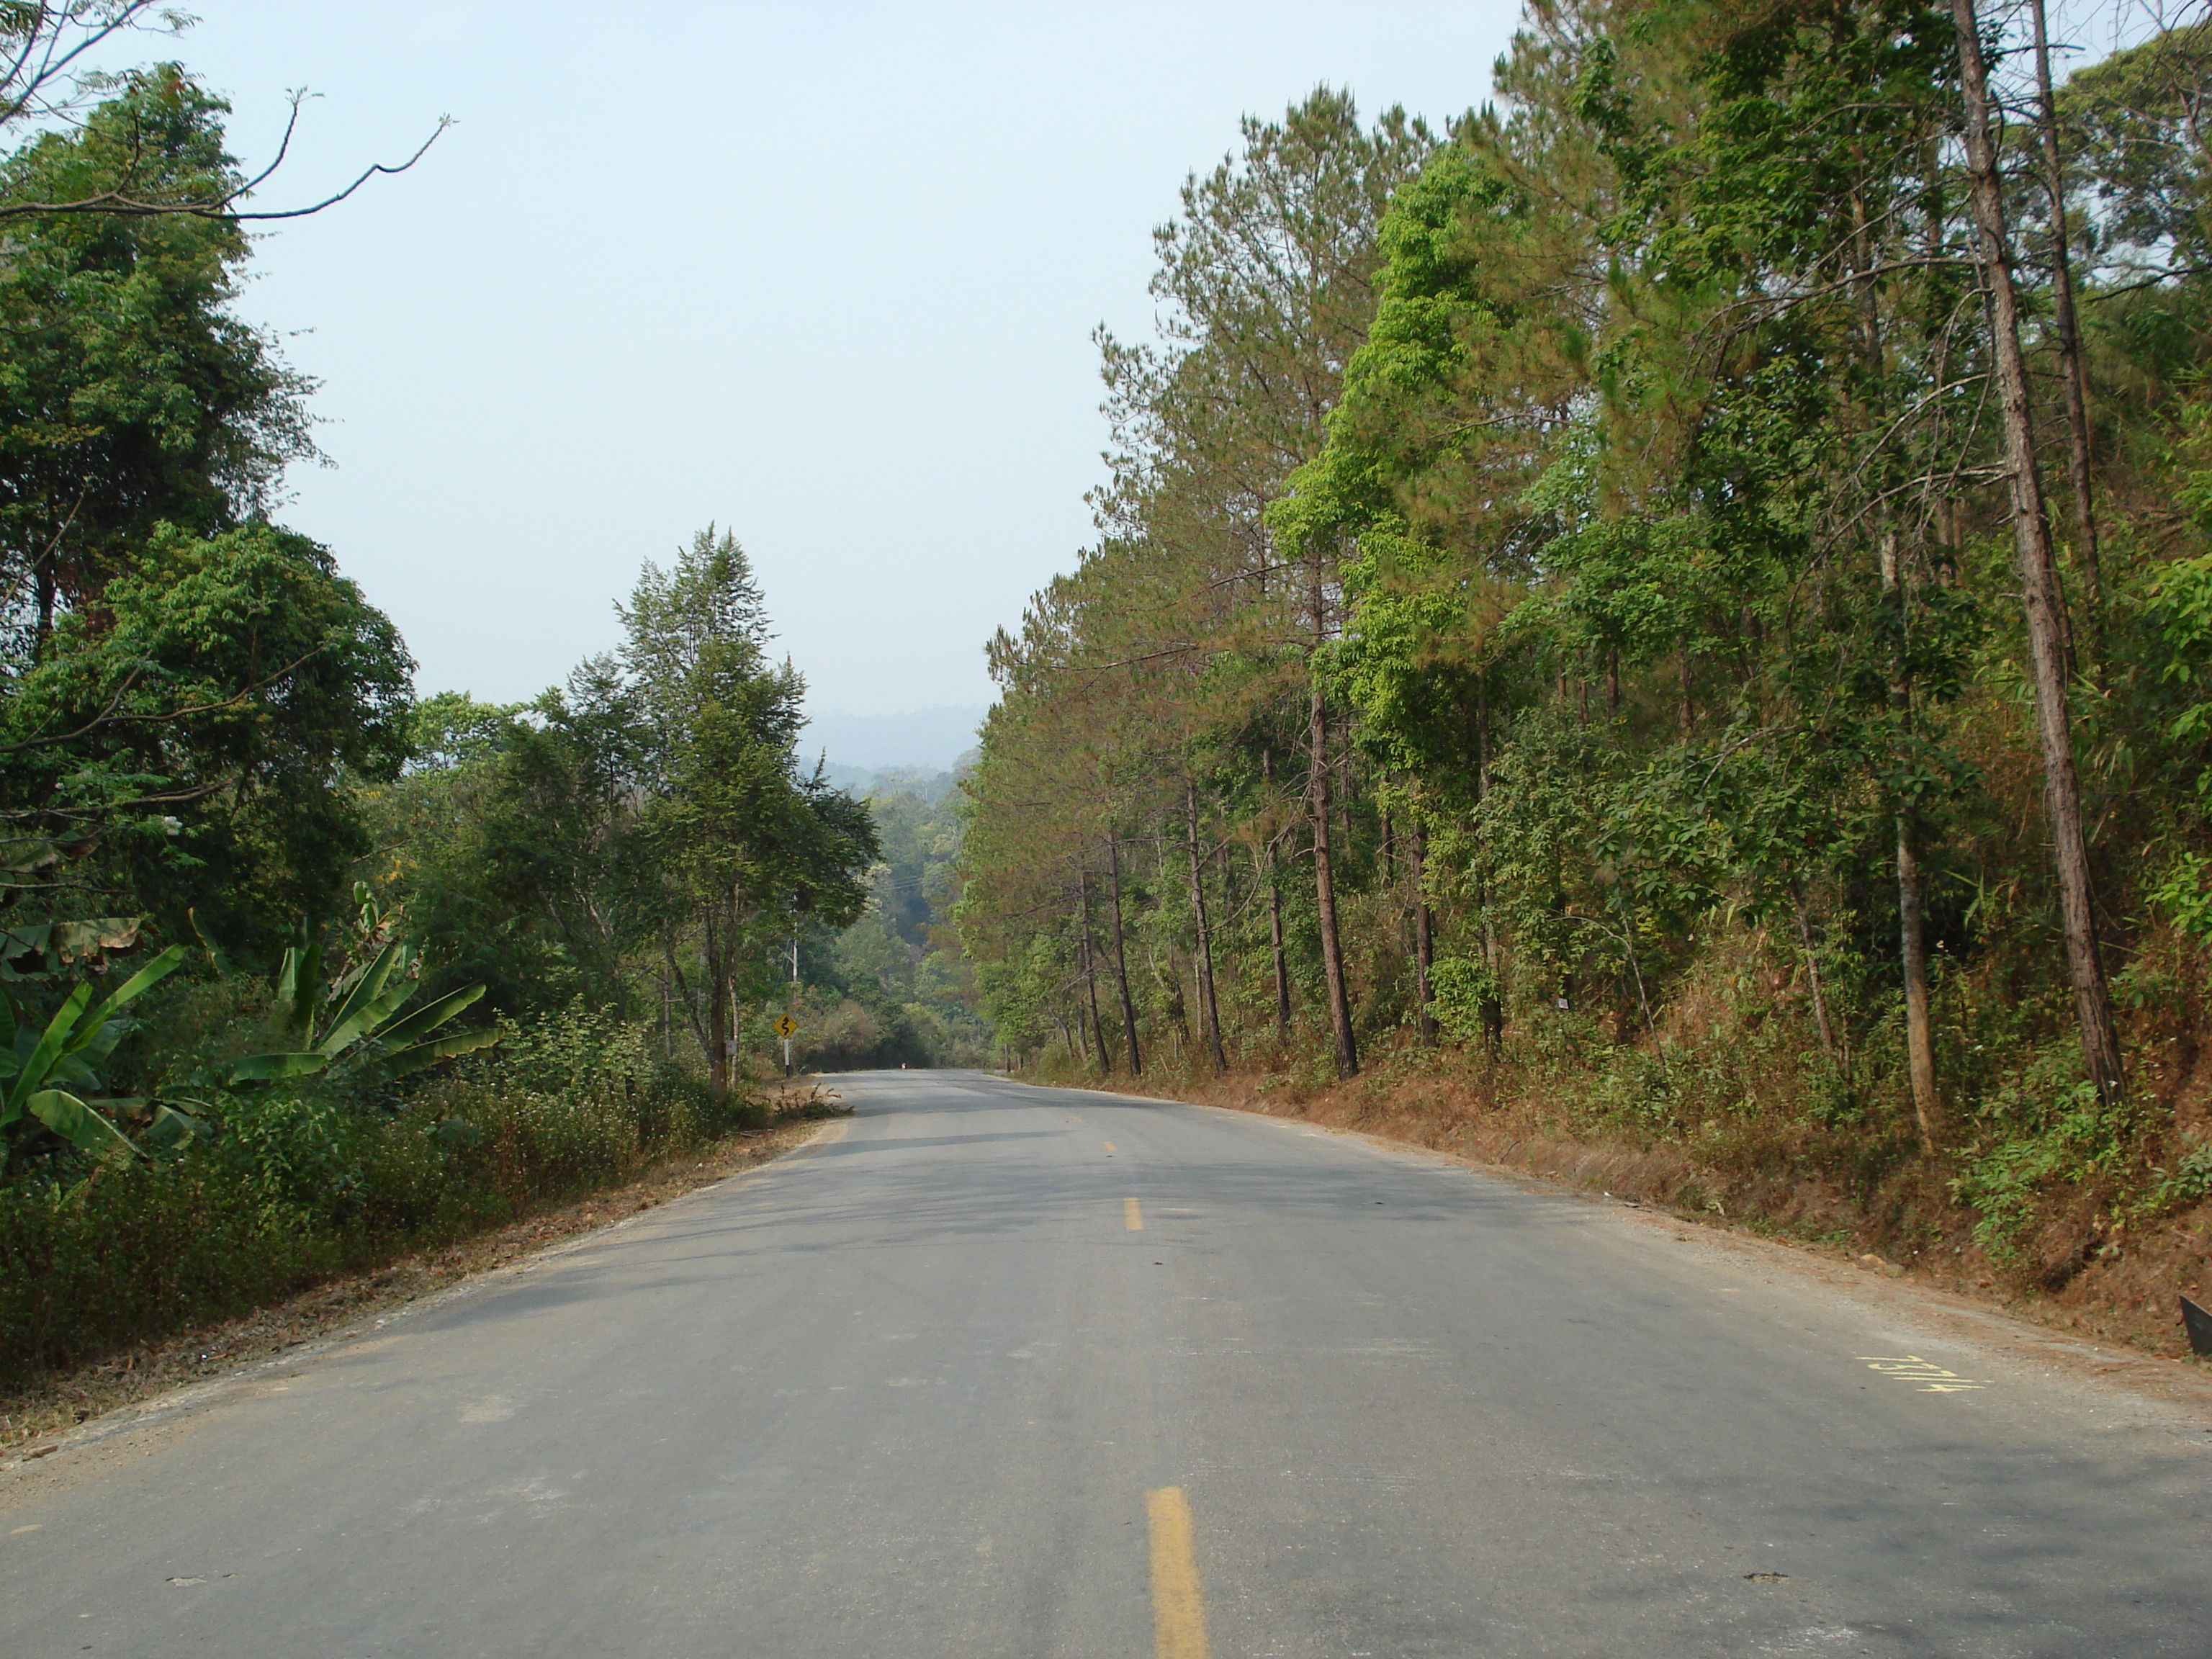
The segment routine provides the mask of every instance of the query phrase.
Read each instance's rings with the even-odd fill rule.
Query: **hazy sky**
[[[270,154],[289,87],[314,89],[292,159],[261,205],[310,201],[362,163],[404,157],[444,113],[459,120],[418,169],[266,239],[242,311],[287,334],[291,361],[325,382],[316,403],[333,470],[295,471],[285,520],[323,540],[400,626],[420,662],[419,685],[508,700],[532,695],[617,636],[611,601],[709,520],[734,528],[757,563],[782,642],[810,680],[814,706],[868,714],[989,701],[981,643],[1089,538],[1083,493],[1100,475],[1093,325],[1146,331],[1152,226],[1173,214],[1180,181],[1232,147],[1243,112],[1276,113],[1320,81],[1351,88],[1369,115],[1394,101],[1438,120],[1483,99],[1516,12],[1505,3],[881,4],[606,6],[198,0],[198,26],[144,55],[176,55],[234,101],[233,147],[252,164]]]

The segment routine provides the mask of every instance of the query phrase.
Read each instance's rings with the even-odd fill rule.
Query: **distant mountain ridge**
[[[826,763],[823,768],[825,779],[832,786],[859,798],[911,794],[933,805],[954,788],[956,771],[928,771],[906,767],[870,769]]]
[[[903,769],[929,775],[951,771],[960,757],[977,745],[977,731],[988,710],[981,706],[942,706],[891,714],[856,714],[840,710],[812,711],[800,742],[800,756],[810,764],[817,756],[825,758],[835,773],[848,770],[866,773]]]

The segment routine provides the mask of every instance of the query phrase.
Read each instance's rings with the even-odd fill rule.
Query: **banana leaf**
[[[343,1003],[331,1016],[325,1042],[316,1046],[327,1048],[341,1028],[357,1016],[365,1006],[380,996],[394,970],[404,967],[409,953],[406,945],[395,943],[385,946],[357,974]]]
[[[171,945],[91,1011],[64,1052],[71,1054],[88,1049],[101,1055],[111,1050],[123,1032],[119,1027],[108,1035],[115,1014],[182,964],[187,954],[183,945]]]
[[[301,944],[288,948],[281,963],[276,988],[277,1003],[284,1012],[285,1027],[297,1042],[304,1045],[311,1040],[319,1000],[322,971],[323,950],[320,937],[309,938],[304,922],[301,930]]]
[[[0,872],[14,874],[29,874],[62,861],[65,850],[61,844],[50,838],[33,836],[0,837]]]
[[[128,950],[137,943],[144,916],[62,920],[0,930],[0,977],[15,980],[47,977],[57,967],[100,957],[110,952]],[[34,969],[18,969],[12,965],[16,958],[36,955],[41,964]]]
[[[396,1077],[407,1074],[436,1061],[495,1044],[501,1036],[495,1027],[486,1027],[419,1043],[388,1056],[384,1065],[387,1074]]]
[[[210,935],[202,924],[195,908],[188,910],[187,914],[196,935],[199,939],[218,978],[228,978],[233,971],[228,956]]]
[[[211,1132],[208,1125],[194,1115],[176,1109],[167,1104],[157,1106],[152,1121],[142,1135],[138,1144],[141,1149],[155,1155],[179,1152],[196,1140],[210,1137]]]
[[[386,1045],[396,1047],[410,1043],[458,1015],[484,995],[486,987],[480,983],[454,992],[413,1012],[377,1034]]]
[[[61,1090],[45,1090],[31,1096],[26,1104],[29,1113],[80,1150],[95,1156],[131,1156],[135,1151],[131,1142],[105,1116],[73,1095]]]
[[[333,1059],[356,1042],[373,1035],[416,994],[412,984],[404,984],[386,991],[356,1009],[346,1019],[333,1026],[317,1047],[317,1051]]]
[[[279,1052],[244,1057],[226,1062],[222,1067],[222,1075],[229,1082],[275,1081],[316,1074],[330,1064],[330,1056],[318,1052]]]
[[[0,1127],[20,1118],[28,1098],[44,1085],[90,1000],[91,987],[82,983],[75,988],[50,1022],[44,1034],[28,1055],[0,1106]]]
[[[101,1086],[99,1074],[81,1054],[65,1054],[54,1063],[44,1080],[46,1085],[68,1088],[75,1091],[96,1091]],[[120,1039],[116,1027],[128,1024],[117,1020],[110,1024],[102,1040]]]
[[[296,946],[289,946],[281,958],[273,988],[275,1001],[289,1013],[295,1008],[298,998],[300,949]]]
[[[108,952],[127,951],[137,945],[144,920],[143,916],[56,921],[52,925],[48,950],[63,964],[103,957]]]

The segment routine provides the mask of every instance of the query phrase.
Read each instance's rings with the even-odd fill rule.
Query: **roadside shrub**
[[[2160,1185],[2154,1188],[2144,1207],[2154,1213],[2179,1209],[2212,1197],[2212,1143],[2193,1147],[2180,1157],[2171,1169],[2154,1171],[2160,1176]]]
[[[2129,1152],[2134,1123],[2128,1109],[2106,1107],[2094,1084],[2078,1079],[2071,1055],[2056,1048],[2027,1064],[2015,1079],[1984,1098],[1980,1109],[1982,1141],[1950,1186],[1954,1197],[1977,1212],[1973,1238],[1992,1259],[2004,1263],[2018,1260],[2021,1241],[2039,1218],[2045,1194],[2061,1188],[2072,1189],[2118,1172]]]
[[[652,1055],[644,1033],[576,1006],[528,1028],[507,1026],[501,1046],[422,1077],[404,1095],[371,1103],[327,1085],[231,1091],[212,1103],[213,1136],[164,1162],[109,1164],[73,1188],[25,1173],[0,1187],[0,1383],[15,1382],[293,1292],[322,1278],[441,1243],[611,1184],[768,1115],[763,1103],[740,1097],[717,1112],[699,1079]],[[210,1007],[186,1012],[218,1027],[239,1009]]]

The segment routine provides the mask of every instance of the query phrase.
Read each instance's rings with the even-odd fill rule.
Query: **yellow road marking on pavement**
[[[1143,1221],[1138,1200],[1132,1195],[1124,1199],[1125,1229],[1128,1231],[1143,1231]]]
[[[1900,1380],[1923,1384],[1917,1392],[1945,1393],[1980,1390],[1988,1385],[1981,1382],[1966,1378],[1918,1356],[1859,1356],[1870,1370]]]
[[[1146,1495],[1151,1542],[1151,1578],[1154,1617],[1156,1659],[1209,1659],[1209,1647],[1202,1597],[1194,1559],[1192,1516],[1183,1490],[1176,1486],[1151,1491]]]

